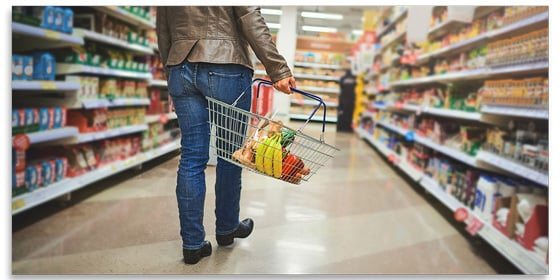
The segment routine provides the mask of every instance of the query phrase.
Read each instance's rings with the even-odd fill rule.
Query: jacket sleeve
[[[265,21],[261,14],[259,7],[235,6],[234,9],[237,20],[238,27],[253,50],[258,58],[264,65],[267,73],[273,82],[292,76],[291,70],[289,68],[286,61],[283,56],[279,54]]]
[[[156,30],[158,45],[159,50],[161,59],[165,70],[165,65],[167,64],[168,54],[169,56],[169,51],[171,47],[171,39],[169,30],[167,22],[166,8],[162,6],[158,7],[157,6],[156,23]]]

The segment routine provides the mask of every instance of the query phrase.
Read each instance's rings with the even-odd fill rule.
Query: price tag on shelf
[[[40,87],[41,89],[46,90],[53,90],[57,89],[56,83],[52,81],[41,81],[40,83],[39,81]]]
[[[167,123],[169,119],[167,114],[160,114],[159,121],[160,123],[165,124]]]
[[[25,200],[23,199],[18,199],[12,202],[12,211],[13,211],[23,208],[25,205]]]
[[[61,38],[61,33],[55,31],[49,30],[45,30],[44,32],[44,36],[47,38],[51,39],[58,40]]]
[[[467,224],[466,230],[473,236],[474,236],[483,228],[484,224],[483,222],[479,220],[476,216],[470,215],[466,222]]]
[[[394,104],[397,109],[403,109],[404,105],[402,102],[397,102],[395,103]]]

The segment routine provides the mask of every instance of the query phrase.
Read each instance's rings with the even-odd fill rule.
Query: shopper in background
[[[278,53],[269,30],[258,7],[157,7],[157,27],[158,44],[162,61],[166,68],[169,93],[173,100],[182,135],[181,144],[181,157],[178,171],[176,192],[178,204],[183,247],[184,263],[195,264],[203,257],[211,255],[212,250],[211,243],[205,240],[205,231],[203,226],[204,204],[206,187],[204,173],[209,157],[210,130],[206,97],[211,97],[230,104],[239,97],[240,93],[252,83],[253,71],[248,46],[252,48],[258,58],[262,62],[276,89],[287,94],[291,93],[290,87],[295,87],[295,80],[284,58]],[[234,238],[244,238],[250,235],[254,225],[251,218],[239,222],[239,211],[241,184],[241,168],[218,158],[215,190],[216,196],[216,240],[221,247],[232,244]],[[236,106],[244,110],[250,110],[251,94],[245,94]]]

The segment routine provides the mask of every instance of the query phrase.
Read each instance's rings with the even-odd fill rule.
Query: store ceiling
[[[297,8],[300,13],[303,11],[312,12],[340,14],[344,16],[342,20],[321,19],[300,17],[298,20],[298,33],[301,35],[312,35],[317,33],[300,30],[302,26],[306,25],[337,28],[338,32],[352,32],[352,30],[362,30],[362,19],[363,11],[367,9],[379,9],[379,6],[301,6]],[[280,16],[274,15],[264,15],[267,22],[274,23],[279,23],[280,19]],[[274,9],[281,9],[281,6],[264,6],[261,8]]]

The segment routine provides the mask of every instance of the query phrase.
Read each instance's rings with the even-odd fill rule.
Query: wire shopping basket
[[[324,142],[324,137],[326,113],[326,105],[320,97],[292,88],[292,91],[315,100],[319,102],[301,128],[297,130],[285,126],[282,122],[273,120],[270,116],[262,116],[236,107],[237,103],[244,94],[251,90],[252,84],[231,104],[208,97],[209,123],[215,127],[215,142],[210,144],[218,157],[229,162],[257,173],[285,181],[294,184],[299,184],[303,181],[308,181],[329,159],[333,158],[334,154],[338,149]],[[322,105],[323,109],[323,120],[320,138],[316,139],[302,132],[304,128]],[[256,98],[258,98],[261,86],[271,86],[272,82],[261,79],[255,79],[253,83],[258,82]]]

